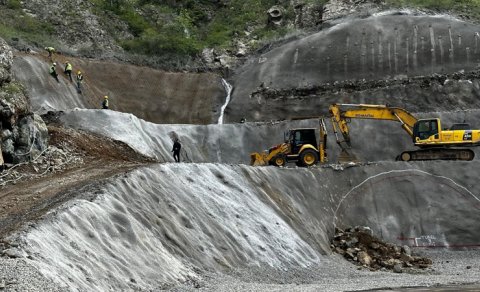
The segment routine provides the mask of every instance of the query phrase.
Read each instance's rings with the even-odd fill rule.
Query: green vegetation
[[[52,39],[51,35],[55,31],[52,25],[32,17],[22,11],[20,1],[18,0],[8,0],[6,4],[6,8],[0,8],[0,37],[1,37],[7,40],[20,39],[28,43],[34,43],[43,46],[48,44],[52,44]]]
[[[126,50],[133,53],[159,56],[163,57],[174,56],[188,59],[194,57],[205,47],[229,49],[234,47],[234,41],[249,34],[248,39],[255,40],[256,44],[260,45],[285,36],[290,32],[287,26],[279,28],[267,25],[267,10],[274,5],[279,5],[279,0],[224,0],[220,1],[208,0],[85,0],[93,4],[93,12],[98,15],[104,29],[117,38],[118,43]],[[4,4],[0,6],[0,36],[9,40],[13,38],[18,39],[41,46],[55,44],[53,37],[54,29],[52,25],[30,16],[22,10],[21,0],[4,0]],[[385,0],[386,4],[393,7],[408,7],[429,9],[439,11],[449,11],[476,19],[480,19],[480,0]],[[290,1],[286,1],[284,19],[288,22],[293,23],[295,13]],[[303,0],[307,5],[312,4],[320,5],[325,4],[328,0]],[[133,38],[125,40],[124,27],[125,23]],[[79,16],[72,12],[68,17],[74,19]]]
[[[24,86],[20,83],[16,82],[10,82],[5,84],[1,87],[2,91],[10,95],[20,94],[19,93],[25,94],[25,90]]]
[[[278,2],[274,0],[234,0],[228,1],[228,5],[220,6],[216,1],[206,0],[167,1],[153,0],[139,0],[135,1],[117,0],[90,0],[103,9],[115,14],[127,24],[134,38],[126,41],[121,41],[121,45],[128,51],[138,53],[155,55],[170,54],[192,56],[199,53],[203,47],[212,47],[231,48],[234,36],[240,36],[247,30],[258,39],[275,37],[286,33],[285,29],[276,30],[271,27],[267,27],[267,16],[266,11]],[[309,0],[322,2],[324,0]]]

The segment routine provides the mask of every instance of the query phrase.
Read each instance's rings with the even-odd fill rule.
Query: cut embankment
[[[250,153],[262,151],[283,142],[285,131],[292,128],[319,128],[319,120],[305,120],[253,123],[198,125],[160,125],[144,121],[132,115],[113,111],[89,110],[76,110],[67,112],[60,119],[66,126],[91,132],[124,142],[137,151],[162,162],[174,161],[171,155],[173,137],[178,137],[182,144],[182,161],[193,162],[250,163]],[[353,120],[349,125],[352,144],[352,151],[361,162],[384,161],[393,161],[402,151],[415,149],[411,138],[401,127],[401,123],[390,121],[360,120]],[[471,123],[473,128],[480,128],[480,110],[471,110],[469,111],[423,113],[416,115],[420,118],[441,118],[443,127],[450,127],[453,123],[466,121]],[[333,163],[337,162],[340,149],[336,144],[332,129],[328,122],[327,151],[329,162]]]

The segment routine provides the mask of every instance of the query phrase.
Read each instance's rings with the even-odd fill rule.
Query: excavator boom
[[[344,140],[349,146],[350,142],[350,138],[348,124],[349,119],[355,118],[356,119],[364,119],[387,120],[396,121],[401,123],[403,128],[409,135],[413,137],[413,127],[418,120],[409,112],[401,108],[395,107],[391,107],[384,105],[356,104],[332,104],[329,109],[331,114],[334,131],[337,137],[337,141],[339,141],[336,128],[338,127],[344,138]]]

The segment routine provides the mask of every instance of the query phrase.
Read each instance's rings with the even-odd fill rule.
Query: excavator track
[[[404,161],[410,161],[433,160],[455,160],[470,161],[474,159],[475,154],[472,150],[468,149],[442,148],[433,148],[431,149],[424,149],[412,151],[405,151],[400,154],[397,158],[397,160]]]

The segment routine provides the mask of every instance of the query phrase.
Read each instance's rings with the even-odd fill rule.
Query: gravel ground
[[[471,250],[454,251],[440,250],[415,250],[419,254],[431,258],[434,262],[432,269],[410,273],[399,274],[383,271],[371,272],[351,264],[338,255],[333,255],[325,258],[321,266],[307,268],[283,269],[285,270],[258,268],[235,270],[222,275],[211,272],[205,272],[201,281],[195,281],[174,287],[167,285],[160,287],[154,291],[284,291],[371,291],[420,291],[480,291],[480,248]],[[47,291],[57,292],[64,291],[28,263],[28,259],[23,258],[19,259],[0,258],[0,291],[28,291],[32,292]],[[418,288],[412,289],[412,287],[429,287],[427,288]]]
[[[27,259],[18,259],[0,258],[0,291],[37,292],[43,291],[56,292],[66,291],[57,287],[57,285],[42,275],[36,268],[29,264]]]
[[[417,250],[413,251],[434,261],[432,269],[420,270],[415,273],[396,273],[384,271],[371,272],[351,264],[338,255],[333,255],[325,259],[321,266],[299,269],[286,269],[282,271],[271,269],[254,268],[250,269],[236,270],[224,275],[205,274],[203,280],[199,282],[170,288],[170,291],[298,291],[354,291],[374,289],[378,291],[385,289],[389,291],[393,288],[410,287],[428,287],[428,289],[423,288],[417,291],[450,291],[472,289],[468,291],[480,291],[480,249],[452,251],[448,250]],[[454,285],[453,290],[446,290],[437,286]],[[396,291],[410,291],[404,289],[400,289]],[[470,286],[459,286],[467,284]]]

